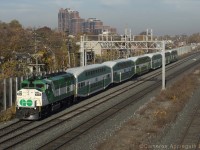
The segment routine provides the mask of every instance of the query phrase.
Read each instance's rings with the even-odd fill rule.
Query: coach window
[[[82,82],[81,85],[81,87],[85,86],[85,82]]]
[[[70,87],[68,85],[67,90],[68,93],[70,91]]]

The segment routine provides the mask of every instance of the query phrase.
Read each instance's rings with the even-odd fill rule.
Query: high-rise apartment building
[[[58,16],[58,29],[60,32],[64,32],[69,31],[70,34],[75,35],[82,32],[82,24],[84,21],[84,19],[80,18],[79,13],[78,11],[75,11],[68,8],[66,9],[61,8],[59,11]]]
[[[83,23],[82,25],[83,33],[88,33],[97,34],[95,35],[101,34],[105,31],[109,33],[117,33],[117,32],[116,28],[113,28],[109,26],[104,26],[102,21],[98,19],[94,18],[90,18],[88,19],[84,22]]]
[[[94,33],[99,31],[97,30],[101,30],[99,32],[101,33],[103,26],[103,22],[102,21],[95,18],[91,18],[87,19],[84,23],[83,21],[82,28],[84,33]]]
[[[59,11],[58,16],[58,28],[60,32],[70,31],[68,32],[73,35],[77,35],[79,33],[90,33],[95,34],[97,35],[102,33],[105,31],[109,32],[110,33],[116,33],[116,28],[112,28],[109,26],[104,26],[102,21],[98,19],[94,18],[90,18],[85,21],[85,19],[80,18],[79,13],[78,11],[70,10],[69,8],[65,9],[61,8]]]
[[[60,8],[62,9],[59,10],[58,17],[58,29],[60,32],[64,32],[68,29],[69,25],[69,21],[70,19],[69,14],[67,9]]]

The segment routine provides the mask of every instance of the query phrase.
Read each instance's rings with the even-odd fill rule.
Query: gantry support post
[[[165,90],[166,85],[165,72],[165,41],[163,41],[162,44],[162,90]]]

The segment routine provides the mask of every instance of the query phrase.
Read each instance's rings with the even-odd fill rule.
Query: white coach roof
[[[103,63],[101,63],[110,67],[112,67],[117,64],[117,63],[131,61],[128,59],[117,59],[119,60],[108,61]]]
[[[74,75],[74,76],[78,76],[79,75],[83,72],[87,70],[96,69],[96,68],[105,67],[105,65],[101,64],[91,64],[93,65],[89,65],[81,67],[70,68],[65,71],[68,73],[70,73]]]

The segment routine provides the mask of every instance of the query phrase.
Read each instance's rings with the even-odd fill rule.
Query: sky
[[[122,34],[126,28],[131,30],[132,34],[136,35],[148,29],[153,29],[153,35],[175,35],[186,34],[190,35],[194,33],[200,32],[200,0],[0,0],[0,21],[8,23],[14,19],[18,20],[24,27],[40,27],[47,26],[53,29],[58,28],[58,12],[60,8],[69,8],[78,11],[80,15],[80,17],[86,19],[91,18],[95,18],[99,19],[103,21],[104,25],[108,25],[117,28],[118,33]]]

